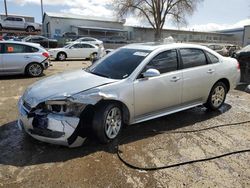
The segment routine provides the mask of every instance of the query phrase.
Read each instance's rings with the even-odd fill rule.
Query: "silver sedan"
[[[64,145],[72,147],[80,146],[84,141],[87,135],[88,129],[94,132],[101,143],[108,143],[118,136],[124,124],[133,124],[156,118],[204,104],[208,108],[212,110],[216,110],[222,106],[229,90],[235,88],[240,76],[239,66],[237,60],[230,58],[223,57],[215,52],[206,47],[188,44],[167,44],[163,45],[151,43],[146,44],[138,44],[128,45],[118,49],[110,53],[87,69],[55,75],[40,81],[29,87],[19,101],[19,108],[20,116],[18,125],[33,137],[39,140],[51,143]]]

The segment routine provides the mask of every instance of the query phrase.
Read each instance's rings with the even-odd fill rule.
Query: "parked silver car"
[[[45,69],[47,69],[50,64],[49,61],[49,53],[43,48],[38,44],[28,43],[24,42],[10,41],[0,41],[0,75],[26,74],[33,77],[36,77],[41,75]]]
[[[19,106],[20,118],[18,121],[19,127],[23,128],[31,136],[41,141],[73,147],[81,145],[86,137],[86,130],[92,129],[102,143],[107,143],[116,138],[120,132],[123,124],[133,124],[156,118],[200,105],[204,104],[208,109],[215,110],[222,106],[229,90],[235,88],[236,84],[240,77],[240,73],[237,60],[221,56],[209,48],[196,45],[186,44],[168,44],[164,45],[148,44],[133,44],[117,49],[98,61],[86,70],[79,70],[60,74],[47,78],[36,83],[29,87],[19,101]]]

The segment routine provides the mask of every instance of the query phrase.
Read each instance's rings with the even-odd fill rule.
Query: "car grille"
[[[30,105],[31,104],[29,104],[25,101],[23,101],[23,105],[28,112],[30,112],[32,108]]]

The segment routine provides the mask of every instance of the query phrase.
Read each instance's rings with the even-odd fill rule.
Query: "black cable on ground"
[[[250,152],[250,149],[241,150],[237,151],[230,152],[215,156],[194,160],[187,161],[179,163],[171,164],[158,167],[140,167],[130,163],[125,160],[121,155],[123,153],[119,148],[120,144],[124,142],[120,142],[128,139],[128,137],[125,137],[127,138],[121,140],[118,144],[117,149],[117,155],[120,160],[127,166],[133,169],[139,170],[150,171],[160,170],[170,168],[196,163],[208,161],[224,157],[237,154],[243,153]],[[226,124],[219,125],[206,128],[193,130],[179,131],[163,131],[155,132],[157,131],[151,132],[150,131],[151,136],[153,134],[175,134],[188,133],[199,132],[214,129],[222,127],[234,126],[238,125],[242,125],[248,123],[250,123],[250,121],[241,121],[243,122],[238,122],[234,123]],[[149,133],[147,133],[142,134],[145,135]]]

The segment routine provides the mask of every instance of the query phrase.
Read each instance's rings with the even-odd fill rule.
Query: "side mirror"
[[[146,72],[142,73],[143,77],[146,78],[155,77],[160,76],[160,72],[156,69],[148,69]]]

